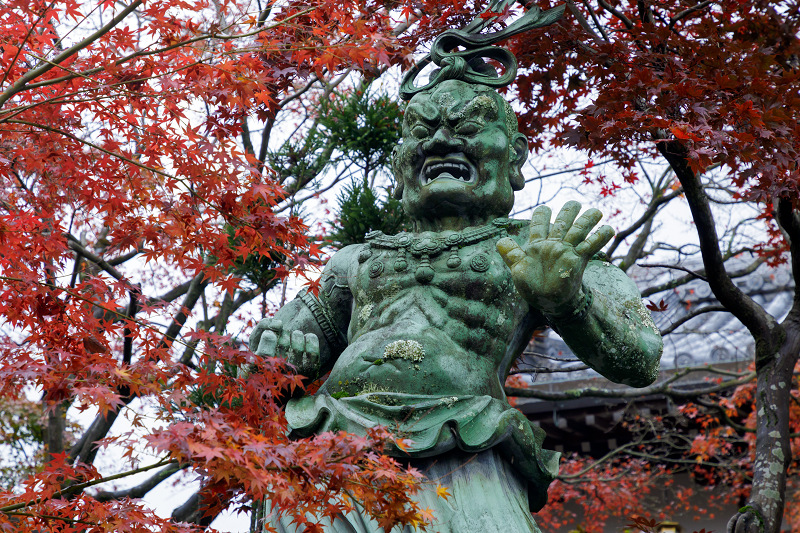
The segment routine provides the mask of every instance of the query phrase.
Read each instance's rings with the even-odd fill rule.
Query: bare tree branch
[[[644,396],[659,394],[682,400],[694,399],[703,395],[730,389],[752,381],[756,376],[755,372],[746,373],[742,377],[699,388],[685,389],[679,390],[672,386],[675,382],[689,374],[704,369],[685,369],[676,373],[665,380],[644,388],[606,389],[593,387],[560,391],[549,391],[532,388],[526,388],[504,387],[506,396],[543,399],[541,400],[564,400],[588,397],[611,398],[640,398]]]
[[[97,501],[102,502],[127,498],[142,498],[159,484],[177,472],[188,467],[188,464],[180,465],[176,462],[167,466],[143,482],[133,487],[122,490],[109,492],[101,491],[94,497]]]
[[[700,315],[711,312],[729,312],[724,306],[718,305],[710,305],[702,308],[698,308],[682,316],[677,320],[661,331],[661,336],[666,336],[674,331],[683,324],[692,319]]]

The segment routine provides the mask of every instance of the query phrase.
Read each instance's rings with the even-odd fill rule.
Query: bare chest
[[[370,316],[381,322],[395,319],[407,312],[426,315],[432,326],[447,328],[447,322],[473,328],[488,328],[502,334],[511,330],[522,303],[515,290],[510,272],[496,250],[496,241],[507,234],[504,227],[489,225],[474,232],[441,234],[414,234],[406,233],[391,237],[381,236],[370,239],[358,257],[359,264],[351,281],[356,307],[354,315],[356,325],[363,326]]]

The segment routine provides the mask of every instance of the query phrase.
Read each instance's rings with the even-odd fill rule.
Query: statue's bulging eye
[[[430,135],[430,129],[420,124],[416,124],[411,129],[411,133],[414,137],[418,138],[422,138],[426,137]]]
[[[468,122],[459,123],[455,128],[455,133],[459,135],[473,135],[477,133],[481,130],[482,126],[481,124],[475,121],[466,121]]]

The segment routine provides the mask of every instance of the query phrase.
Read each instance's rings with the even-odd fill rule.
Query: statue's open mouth
[[[444,157],[435,156],[427,157],[420,172],[420,183],[424,186],[438,179],[448,179],[460,181],[466,183],[474,183],[476,180],[477,172],[474,166],[461,154],[451,154]]]

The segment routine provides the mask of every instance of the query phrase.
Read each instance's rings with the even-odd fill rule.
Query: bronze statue
[[[516,191],[525,186],[521,168],[528,154],[527,139],[517,131],[517,120],[511,108],[493,88],[499,85],[481,56],[508,62],[503,50],[468,41],[466,52],[444,53],[462,36],[452,31],[438,38],[433,61],[442,67],[424,88],[413,87],[413,76],[403,84],[403,94],[410,98],[403,124],[403,142],[394,150],[393,167],[404,209],[412,221],[413,231],[396,235],[368,234],[366,244],[348,246],[335,254],[324,269],[318,296],[305,292],[256,327],[251,336],[250,347],[259,354],[286,357],[301,374],[312,378],[331,373],[316,395],[291,400],[285,410],[292,434],[301,437],[333,429],[363,434],[367,427],[383,424],[414,444],[388,453],[415,466],[447,487],[452,496],[446,500],[425,489],[418,498],[437,516],[431,531],[446,533],[539,531],[529,513],[545,505],[547,487],[557,472],[558,454],[540,448],[544,435],[507,402],[502,387],[509,370],[536,328],[549,326],[556,330],[579,358],[611,380],[639,387],[652,383],[656,376],[663,342],[633,283],[622,271],[595,256],[614,235],[607,225],[591,233],[603,215],[593,208],[579,216],[580,204],[568,201],[552,223],[550,209],[539,205],[529,222],[508,219]],[[378,531],[377,525],[356,511],[327,526],[326,531]],[[279,530],[296,531],[295,527],[275,522]]]

